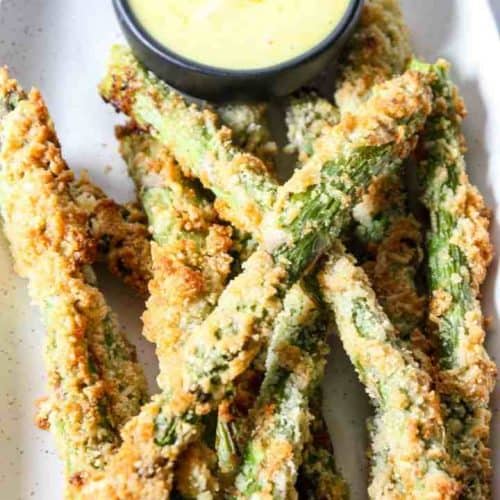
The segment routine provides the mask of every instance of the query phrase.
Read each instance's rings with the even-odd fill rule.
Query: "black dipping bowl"
[[[284,96],[293,92],[310,81],[322,71],[328,63],[335,59],[356,26],[364,0],[351,0],[344,17],[331,33],[320,43],[308,51],[292,59],[273,66],[249,70],[231,70],[202,64],[179,55],[155,40],[142,26],[134,14],[127,0],[113,0],[113,4],[123,31],[135,55],[145,66],[166,82],[178,90],[194,97],[216,101],[242,100]]]

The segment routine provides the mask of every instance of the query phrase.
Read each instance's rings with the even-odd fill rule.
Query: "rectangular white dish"
[[[36,85],[43,91],[56,125],[66,159],[73,170],[89,169],[93,179],[110,194],[122,202],[133,196],[131,181],[126,178],[124,165],[116,152],[113,127],[119,118],[97,97],[96,86],[103,72],[109,45],[122,39],[109,0],[0,0],[0,65],[7,64],[25,87]],[[25,282],[15,277],[5,240],[0,235],[0,497],[7,500],[34,498],[42,500],[58,498],[62,490],[61,469],[50,434],[36,429],[33,422],[35,400],[44,395],[45,386],[42,356],[43,331],[37,310],[30,306]],[[495,248],[500,249],[500,96],[499,36],[488,0],[403,0],[407,22],[411,29],[416,53],[430,60],[442,56],[453,62],[454,74],[467,103],[469,114],[465,127],[469,148],[468,161],[471,177],[481,190],[494,212],[492,231]],[[335,343],[326,381],[326,408],[340,466],[350,482],[353,499],[366,498],[366,437],[364,421],[370,410],[365,396],[339,344]],[[143,304],[107,275],[101,274],[100,281],[108,297],[133,341],[138,345],[140,358],[148,368],[152,388],[156,366],[152,348],[140,336],[140,316]],[[483,298],[486,314],[492,317],[488,346],[493,357],[500,361],[500,340],[498,333],[500,302],[500,285],[497,259],[491,267]],[[498,415],[499,387],[493,397],[494,416],[492,437],[495,465],[494,498],[500,498],[500,419]]]

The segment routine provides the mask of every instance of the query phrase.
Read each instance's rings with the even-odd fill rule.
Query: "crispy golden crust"
[[[380,302],[396,327],[401,331],[408,331],[407,322],[412,323],[415,328],[424,321],[426,299],[418,293],[415,284],[415,276],[407,273],[415,273],[421,258],[421,246],[423,238],[420,225],[412,216],[402,216],[394,219],[384,238],[374,250],[374,260],[368,260],[363,266],[371,280]]]
[[[229,227],[214,225],[209,230],[205,255],[195,253],[188,242],[178,242],[168,247],[161,247],[153,242],[153,269],[154,277],[150,284],[150,297],[147,303],[147,308],[143,316],[145,336],[157,344],[157,354],[160,361],[160,374],[158,378],[159,386],[165,388],[170,387],[175,378],[174,374],[179,368],[178,356],[185,337],[194,333],[209,309],[215,306],[216,302],[226,283],[231,270],[232,259],[228,253],[232,246],[231,231]],[[189,309],[193,310],[189,318],[185,311]],[[192,260],[196,254],[196,262]]]
[[[267,104],[262,103],[253,105],[247,104],[227,104],[218,108],[217,111],[223,123],[232,130],[232,139],[234,143],[245,151],[258,157],[270,168],[274,165],[276,155],[278,151],[278,146],[273,140],[268,124],[267,116],[268,108]]]
[[[183,498],[202,498],[206,496],[207,500],[216,499],[219,492],[218,478],[215,473],[217,466],[217,457],[214,451],[202,442],[198,442],[189,447],[181,456],[175,471],[174,489],[181,494]]]
[[[449,63],[441,60],[432,66],[416,61],[411,65],[435,75],[433,90],[436,95],[434,109],[423,133],[419,150],[420,170],[423,188],[422,200],[429,211],[431,224],[428,234],[428,270],[431,295],[429,318],[429,331],[435,335],[440,348],[436,357],[436,384],[442,398],[447,431],[447,445],[454,462],[454,475],[463,483],[462,499],[487,499],[491,497],[491,478],[492,472],[488,440],[491,415],[489,400],[496,381],[496,367],[485,349],[485,326],[480,301],[480,289],[493,255],[489,234],[490,213],[477,189],[471,184],[466,172],[465,141],[461,131],[461,122],[466,113],[464,102],[449,77]]]
[[[404,136],[404,124],[396,126],[399,121],[409,116],[419,116],[424,117],[430,113],[432,100],[430,89],[428,85],[429,78],[416,71],[407,71],[403,75],[388,82],[375,87],[373,97],[355,114],[347,113],[340,123],[321,136],[314,145],[315,154],[284,186],[281,190],[281,194],[278,204],[285,202],[289,194],[303,192],[312,185],[318,182],[322,167],[332,158],[345,156],[353,146],[360,147],[382,146],[386,144],[394,143],[394,154],[405,159],[414,148],[414,142]]]
[[[12,111],[20,100],[26,99],[26,94],[17,81],[11,78],[7,66],[3,67],[0,67],[0,87],[1,91],[0,96],[0,120],[7,114]]]
[[[252,200],[247,196],[245,186],[248,182],[247,176],[254,177],[268,172],[267,166],[257,157],[250,155],[235,147],[232,142],[232,131],[228,128],[220,125],[219,117],[209,109],[200,109],[193,105],[188,105],[182,97],[175,93],[142,68],[129,50],[118,46],[113,48],[108,74],[100,85],[100,94],[118,110],[137,120],[139,126],[145,129],[152,128],[151,133],[156,136],[161,136],[161,142],[173,152],[186,176],[191,177],[196,166],[196,175],[207,188],[216,186],[237,202],[237,209],[221,202],[219,212],[241,230],[249,232],[260,223],[260,204],[272,199],[274,193],[256,189],[254,194],[260,201]],[[143,105],[153,110],[156,116],[165,118],[167,127],[163,127],[161,132],[147,125],[136,112]],[[245,171],[246,176],[240,177],[241,171]]]
[[[67,495],[67,499],[90,500],[155,500],[168,498],[173,486],[173,463],[177,460],[180,450],[171,447],[163,448],[155,444],[155,421],[162,410],[164,400],[161,395],[156,395],[150,402],[143,406],[139,415],[128,422],[123,429],[121,435],[123,442],[116,453],[111,456],[105,471],[94,471],[91,477],[84,482],[73,484]],[[199,432],[192,425],[186,424],[177,428],[186,441],[193,441],[200,438]]]
[[[42,414],[39,421],[54,432],[70,481],[81,481],[92,468],[103,466],[111,449],[118,444],[117,427],[136,411],[137,400],[127,398],[114,373],[106,372],[110,362],[109,352],[105,350],[106,325],[115,322],[102,296],[93,283],[93,274],[86,264],[94,260],[95,246],[90,237],[86,213],[75,203],[70,194],[70,187],[74,179],[61,157],[59,145],[54,128],[39,92],[35,90],[4,117],[0,125],[0,149],[2,209],[5,230],[18,273],[29,280],[30,295],[42,310],[47,330],[45,357],[48,374],[49,396],[42,405]],[[145,389],[141,373],[134,361],[132,349],[122,338],[118,347],[125,357],[121,373],[133,387],[129,392],[136,396],[135,388]],[[4,73],[0,78],[0,94],[3,90]]]
[[[487,402],[494,387],[496,376],[496,365],[485,355],[484,348],[485,335],[484,320],[478,303],[476,308],[467,312],[465,318],[467,335],[461,335],[456,356],[459,367],[441,372],[439,376],[439,383],[442,391],[446,394],[458,393],[468,399]],[[493,248],[489,237],[490,211],[485,205],[484,199],[475,187],[471,185],[465,172],[460,180],[461,186],[452,202],[454,213],[459,220],[450,242],[460,248],[467,259],[467,264],[471,274],[471,284],[477,297],[480,295],[480,287],[485,279],[488,267],[493,258]],[[445,290],[434,290],[431,298],[430,309],[430,320],[433,328],[438,327],[442,317],[450,310],[451,302]]]
[[[146,220],[143,211],[135,204],[119,205],[107,196],[102,190],[92,183],[86,172],[72,187],[73,195],[76,200],[86,211],[90,220],[91,231],[97,243],[98,255],[99,260],[105,263],[111,272],[122,280],[126,284],[143,296],[147,296],[147,285],[152,276],[150,241]]]
[[[398,0],[367,0],[363,8],[360,23],[352,38],[348,43],[341,58],[338,83],[335,99],[342,113],[356,109],[361,101],[369,94],[374,84],[378,84],[405,70],[411,55],[408,30],[403,18]]]
[[[197,408],[197,412],[204,414],[210,406],[196,401],[196,395],[190,391],[191,384],[195,382],[200,383],[203,390],[207,390],[211,380],[195,381],[196,374],[183,369],[183,365],[188,366],[190,358],[199,356],[200,345],[205,347],[206,356],[210,356],[212,345],[216,345],[225,352],[239,354],[226,363],[229,365],[221,385],[234,379],[244,371],[259,349],[264,338],[270,335],[270,331],[263,332],[262,338],[254,339],[253,326],[255,311],[241,310],[238,315],[231,317],[225,310],[231,310],[235,301],[245,302],[239,297],[245,297],[245,301],[252,300],[253,293],[261,293],[259,300],[254,300],[265,304],[262,310],[276,310],[279,306],[280,302],[277,297],[277,288],[283,279],[283,269],[276,268],[272,259],[266,252],[258,251],[249,260],[246,264],[247,272],[232,281],[227,287],[219,300],[217,309],[207,318],[202,329],[198,329],[197,334],[187,338],[181,352],[171,352],[172,357],[168,365],[172,367],[171,374],[168,385],[171,396],[171,407],[176,414],[181,414],[194,404]],[[226,328],[234,329],[233,325],[239,325],[233,336],[226,337],[222,346],[219,338],[219,330]],[[254,286],[257,280],[261,284],[259,288]]]
[[[439,398],[433,389],[430,376],[418,366],[406,350],[400,348],[396,332],[379,306],[366,274],[342,253],[331,255],[330,260],[321,272],[319,277],[325,299],[333,306],[339,331],[344,346],[362,379],[370,396],[380,408],[374,420],[372,436],[373,463],[372,478],[369,490],[370,497],[380,499],[454,499],[458,492],[458,485],[449,474],[450,460],[444,446],[444,429]],[[363,322],[356,309],[359,304],[370,304],[371,314],[377,315],[361,328],[356,318]]]

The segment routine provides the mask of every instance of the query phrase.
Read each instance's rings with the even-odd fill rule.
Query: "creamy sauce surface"
[[[343,17],[349,4],[349,0],[129,0],[129,4],[142,26],[159,42],[171,50],[191,60],[212,66],[229,69],[256,69],[270,66],[287,61],[309,50],[325,39]]]

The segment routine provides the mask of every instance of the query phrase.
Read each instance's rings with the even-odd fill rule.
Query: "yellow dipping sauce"
[[[156,40],[177,54],[200,63],[226,69],[255,69],[267,67],[290,60],[316,46],[330,34],[343,17],[349,4],[349,0],[129,0],[129,4],[140,23]]]

